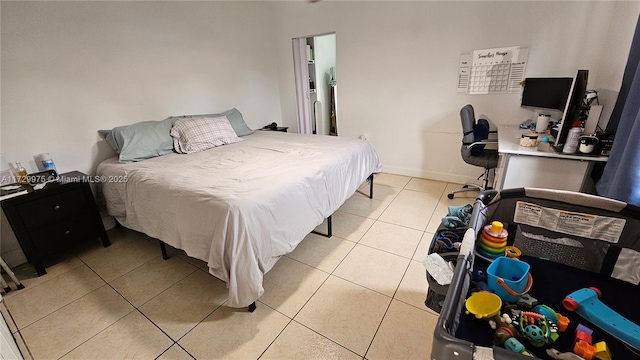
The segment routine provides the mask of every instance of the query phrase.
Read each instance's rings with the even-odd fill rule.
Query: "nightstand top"
[[[86,182],[90,180],[88,176],[82,172],[76,171],[72,171],[64,173],[58,175],[58,181],[56,182],[46,183],[45,189],[49,189],[58,185],[62,184],[75,183]],[[34,193],[38,192],[43,189],[38,190],[34,190],[31,185],[27,184],[19,184],[24,189],[20,191],[15,193],[0,197],[0,201],[2,201],[22,195]]]
[[[287,132],[288,127],[278,127],[274,128],[262,128],[258,130],[269,131],[274,131]]]

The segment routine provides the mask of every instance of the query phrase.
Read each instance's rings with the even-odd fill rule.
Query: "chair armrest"
[[[474,142],[470,144],[467,145],[468,150],[469,149],[471,149],[475,146],[493,144],[498,144],[498,141],[492,140],[481,140],[483,141]]]

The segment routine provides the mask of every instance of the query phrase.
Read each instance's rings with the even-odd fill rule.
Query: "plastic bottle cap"
[[[503,225],[501,222],[497,221],[493,221],[491,224],[491,232],[495,234],[499,234],[501,233],[503,229]]]

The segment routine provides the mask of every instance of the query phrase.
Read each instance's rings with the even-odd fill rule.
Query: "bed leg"
[[[373,199],[373,183],[374,175],[373,173],[369,176],[368,180],[370,185],[370,193],[369,198],[372,199]]]
[[[254,302],[252,303],[248,306],[248,311],[250,312],[254,312],[256,309],[256,303]]]
[[[314,230],[310,233],[313,233],[330,238],[332,237],[332,221],[331,214],[327,219],[327,234],[324,234],[315,230]]]
[[[169,258],[167,252],[166,245],[163,241],[159,240],[159,242],[162,254],[162,258],[165,260],[168,260]]]

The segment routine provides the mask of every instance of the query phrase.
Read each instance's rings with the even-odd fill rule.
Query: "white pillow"
[[[170,133],[173,138],[175,152],[186,154],[197,152],[219,146],[238,142],[244,140],[237,136],[230,123],[224,115],[223,117],[206,117],[178,119],[174,123]]]

